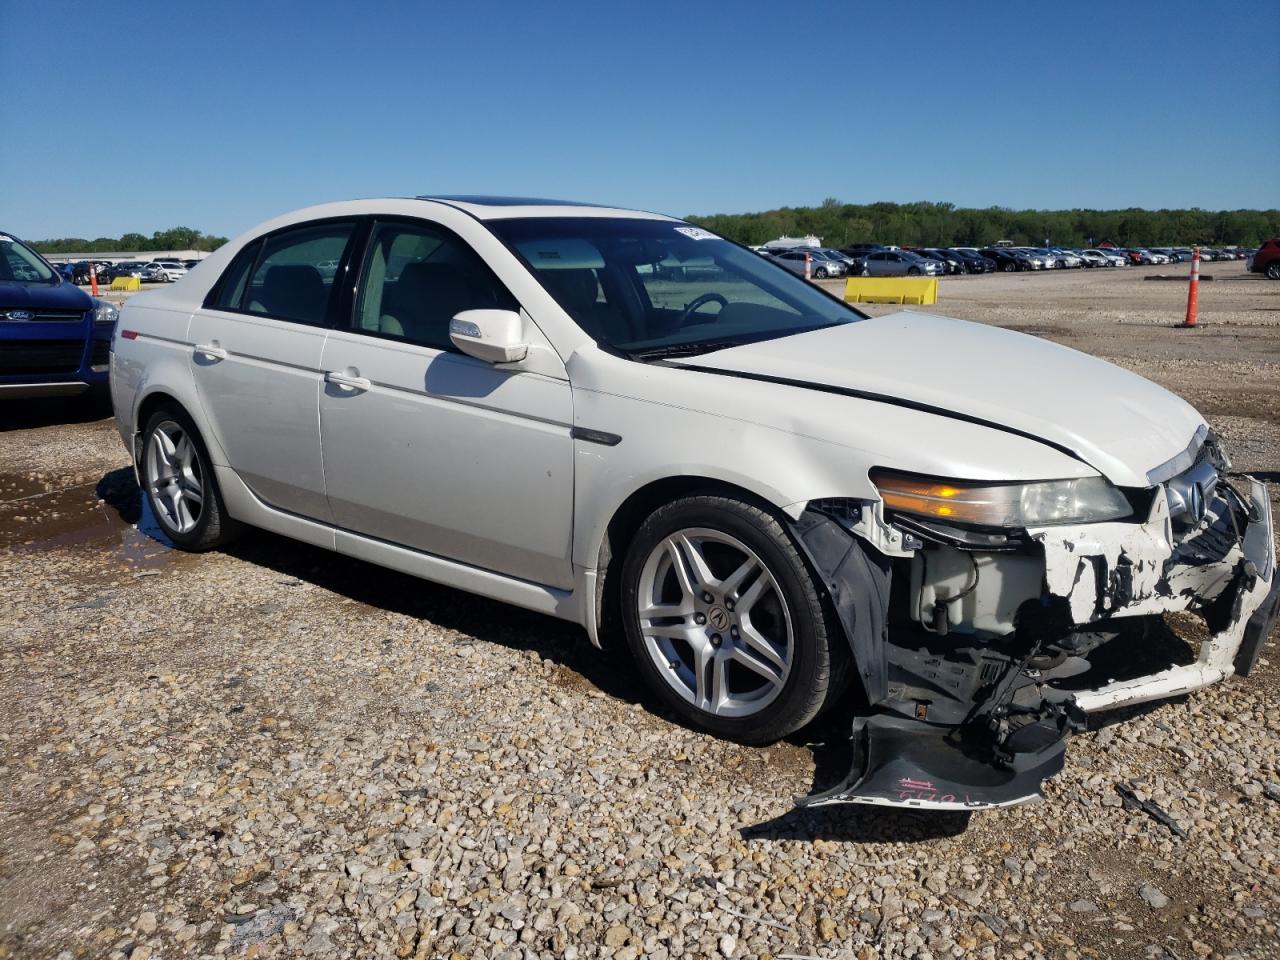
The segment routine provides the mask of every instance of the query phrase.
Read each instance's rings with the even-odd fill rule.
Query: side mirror
[[[452,343],[464,353],[489,363],[504,363],[515,362],[525,359],[528,352],[528,344],[522,341],[523,323],[519,313],[515,311],[492,309],[476,309],[459,312],[450,322],[450,338]]]

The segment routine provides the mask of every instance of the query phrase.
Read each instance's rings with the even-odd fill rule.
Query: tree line
[[[743,244],[756,245],[784,236],[818,235],[827,246],[840,247],[855,243],[878,243],[934,247],[968,246],[981,247],[1006,239],[1020,246],[1088,247],[1108,239],[1122,246],[1257,246],[1269,238],[1280,236],[1280,210],[1125,209],[1017,210],[1002,207],[966,208],[935,202],[847,204],[830,197],[816,207],[788,207],[758,213],[695,215],[686,219]]]
[[[185,250],[212,251],[228,241],[226,237],[207,235],[189,227],[175,227],[168,230],[156,231],[149,237],[137,232],[126,233],[118,238],[102,237],[91,240],[83,238],[58,238],[31,242],[31,247],[41,253],[52,254],[82,252],[127,252],[165,250]]]

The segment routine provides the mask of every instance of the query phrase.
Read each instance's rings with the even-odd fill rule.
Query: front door
[[[568,379],[501,369],[458,352],[448,339],[449,320],[461,310],[481,308],[519,309],[519,305],[478,255],[464,241],[440,225],[417,220],[378,222],[370,233],[352,319],[345,329],[332,330],[324,345],[322,365],[327,377],[319,400],[324,476],[337,527],[543,585],[571,589],[572,485],[572,400]]]
[[[230,466],[259,498],[270,506],[323,522],[333,521],[325,495],[318,412],[323,346],[336,303],[334,271],[319,267],[342,257],[354,231],[355,221],[311,223],[289,228],[251,244],[235,258],[210,299],[191,319],[188,336],[193,345],[192,371],[214,442]]]

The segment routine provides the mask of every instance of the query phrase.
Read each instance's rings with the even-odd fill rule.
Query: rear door
[[[327,377],[319,401],[325,482],[335,522],[340,528],[543,585],[572,587],[572,396],[567,378],[500,368],[460,353],[449,340],[449,322],[459,311],[479,308],[520,310],[519,304],[481,258],[461,237],[434,221],[385,220],[372,226],[349,322],[325,340],[322,365]],[[526,314],[526,331],[536,332]]]
[[[321,271],[316,264],[345,256],[359,222],[351,219],[308,223],[285,228],[250,244],[235,258],[189,326],[193,375],[213,438],[229,465],[257,497],[270,506],[323,522],[333,522],[325,493],[320,444],[318,404],[323,344],[336,312],[334,273]]]

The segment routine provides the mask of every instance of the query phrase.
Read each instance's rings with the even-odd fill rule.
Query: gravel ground
[[[1275,957],[1280,951],[1280,701],[1275,660],[1265,656],[1256,674],[1179,700],[1100,718],[1072,742],[1066,771],[1046,785],[1047,803],[968,816],[909,815],[853,807],[796,814],[791,799],[841,775],[842,754],[827,728],[767,749],[743,748],[691,732],[660,715],[623,664],[591,649],[575,628],[260,533],[217,555],[177,555],[155,539],[110,420],[75,403],[16,406],[0,412],[0,604],[6,668],[0,676],[0,957],[499,957],[1140,958]],[[938,312],[1017,328],[1110,358],[1177,390],[1205,411],[1245,470],[1280,472],[1280,285],[1242,277],[1239,264],[1208,265],[1200,331],[1179,331],[1185,285],[1141,282],[1138,269],[944,280]],[[1123,804],[1116,785],[1127,783],[1171,814],[1184,836]],[[1190,636],[1194,620],[1171,624]]]

